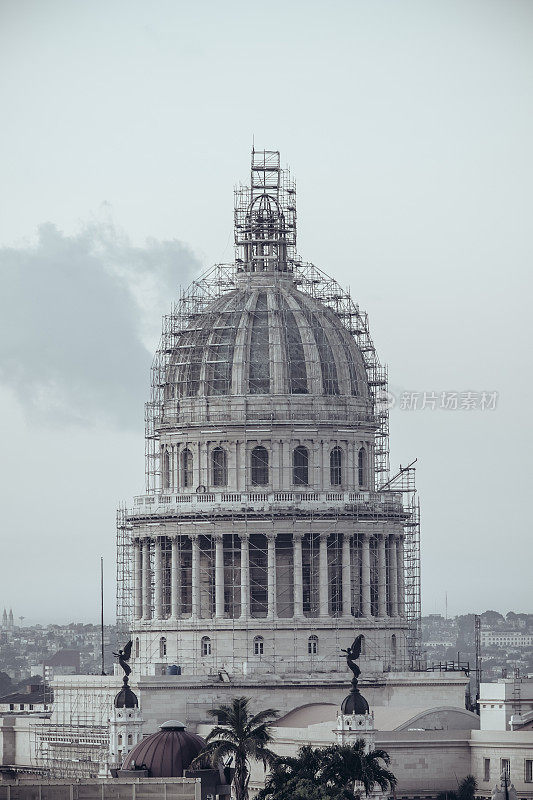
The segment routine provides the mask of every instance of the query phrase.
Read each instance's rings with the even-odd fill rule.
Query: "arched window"
[[[189,449],[184,449],[181,455],[182,483],[183,488],[190,488],[193,483],[193,455]]]
[[[210,656],[212,651],[211,648],[211,639],[205,635],[201,640],[201,656]]]
[[[170,486],[170,455],[167,449],[165,447],[162,454],[162,488],[167,490]]]
[[[212,472],[212,486],[227,486],[227,459],[226,452],[223,448],[217,447],[212,452],[211,456]]]
[[[308,637],[308,654],[315,655],[318,653],[318,638],[315,634]]]
[[[334,447],[330,454],[330,482],[332,486],[340,486],[342,483],[342,451],[340,447]]]
[[[122,734],[118,734],[117,740],[119,745],[123,744],[122,743]]]
[[[140,654],[140,643],[139,638],[136,638],[135,641],[135,657],[138,658]]]
[[[361,447],[358,454],[358,480],[359,486],[364,487],[367,483],[367,457],[365,449]]]
[[[162,657],[166,656],[167,652],[167,642],[166,637],[161,637],[160,640],[159,645],[160,657]]]
[[[397,648],[396,634],[392,634],[391,639],[391,649],[393,656],[396,656]]]
[[[261,446],[257,446],[252,450],[251,457],[251,483],[255,486],[264,486],[269,484],[269,454],[265,447]]]
[[[256,636],[253,643],[254,647],[254,655],[263,655],[264,653],[264,642],[263,637],[259,636]]]
[[[127,744],[132,746],[133,742],[132,734],[128,734],[127,737]]]
[[[297,446],[293,452],[293,483],[296,485],[308,485],[308,477],[309,457],[307,449],[302,446]]]

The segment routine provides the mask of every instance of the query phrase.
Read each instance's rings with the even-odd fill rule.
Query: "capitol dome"
[[[350,396],[368,400],[368,387],[363,357],[355,341],[337,314],[314,298],[296,288],[292,275],[277,272],[237,275],[236,288],[214,301],[198,314],[175,342],[167,376],[167,398],[227,395],[303,395]]]
[[[250,186],[237,188],[235,208],[235,260],[230,264],[217,264],[193,281],[163,320],[162,338],[151,368],[151,397],[146,406],[146,493],[119,515],[119,574],[124,618],[131,619],[134,664],[141,674],[164,675],[173,664],[185,675],[254,681],[256,676],[345,671],[338,644],[364,632],[367,642],[364,657],[396,670],[408,663],[408,632],[420,606],[413,579],[418,567],[418,518],[405,506],[389,475],[387,380],[370,335],[367,316],[335,280],[296,254],[296,190],[276,151],[252,152]],[[401,477],[401,489],[413,504],[414,487]]]

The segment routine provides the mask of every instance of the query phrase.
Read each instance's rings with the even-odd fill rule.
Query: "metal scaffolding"
[[[202,630],[215,610],[215,522],[223,517],[227,537],[224,555],[224,607],[232,618],[240,611],[238,576],[241,555],[237,535],[239,523],[262,516],[266,532],[275,518],[272,502],[284,504],[285,519],[295,527],[305,519],[307,526],[302,568],[307,577],[304,613],[310,618],[319,612],[319,547],[313,528],[318,521],[328,529],[328,565],[332,579],[330,609],[332,626],[336,626],[342,601],[341,542],[339,523],[349,512],[355,527],[363,517],[359,501],[365,493],[365,521],[374,507],[376,540],[383,527],[383,495],[389,495],[390,512],[403,528],[405,560],[405,617],[408,623],[407,652],[398,662],[403,668],[420,663],[420,519],[413,464],[390,479],[387,373],[376,352],[365,313],[338,282],[312,264],[301,261],[296,254],[296,192],[288,173],[280,168],[279,152],[252,153],[252,186],[235,190],[235,264],[217,264],[191,283],[163,319],[162,337],[151,368],[151,395],[145,411],[146,440],[146,498],[138,501],[146,507],[152,503],[159,547],[146,555],[152,580],[150,602],[155,604],[154,575],[164,582],[162,617],[172,615],[171,506],[183,504],[205,535],[198,537]],[[357,417],[331,412],[318,405],[303,409],[301,401],[306,339],[315,341],[323,364],[330,360],[328,337],[320,331],[334,319],[341,322],[346,338],[337,342],[347,361],[353,386],[364,377],[370,396],[372,415],[360,419],[375,429],[370,463],[358,467],[369,471],[364,492],[336,492],[333,487],[324,497],[305,489],[287,491],[282,473],[278,477],[279,491],[269,493],[258,484],[257,491],[228,491],[201,477],[194,481],[183,447],[179,455],[161,447],[161,434],[180,424],[182,446],[188,451],[187,419],[193,431],[198,416],[206,407],[205,398],[232,395],[229,363],[236,358],[238,320],[248,314],[251,340],[258,357],[249,364],[249,383],[241,395],[262,395],[264,402],[261,412],[243,403],[206,411],[206,424],[216,423],[216,438],[222,440],[237,423],[242,427],[244,446],[257,439],[258,426],[266,440],[274,425],[279,397],[267,392],[269,377],[260,343],[268,338],[268,315],[274,312],[260,292],[250,305],[249,296],[239,290],[239,275],[269,270],[275,262],[280,273],[293,273],[295,287],[310,302],[303,312],[288,306],[283,298],[275,299],[275,312],[287,337],[283,358],[290,364],[291,392],[285,396],[285,420],[298,438],[303,425],[352,424]],[[120,508],[117,517],[117,621],[126,635],[134,616],[133,553],[134,521],[139,508]],[[268,588],[268,549],[267,536],[250,538],[250,599],[257,619],[266,616]],[[289,620],[294,603],[287,543],[281,536],[276,546],[279,589],[276,603],[283,619]],[[379,553],[373,544],[370,555],[372,613],[377,610]],[[362,575],[352,573],[353,596],[350,602],[355,617],[361,612]],[[322,369],[323,394],[327,397],[338,395],[337,376]],[[166,640],[157,634],[150,653],[145,654],[146,662],[164,659]],[[180,543],[180,568],[187,577],[192,569],[191,545]],[[178,601],[183,613],[191,611],[193,599],[184,587]],[[359,563],[361,542],[357,535],[353,538],[352,564]],[[340,640],[326,662],[341,665]],[[364,368],[351,357],[349,339],[354,340]],[[231,475],[238,468],[231,460],[217,466]],[[296,315],[302,341],[290,337]],[[235,659],[245,658],[235,636]],[[202,485],[203,493],[194,495],[194,483]],[[374,654],[386,663],[391,653]],[[387,577],[393,567],[386,561]],[[271,375],[279,366],[271,363]],[[317,503],[324,498],[327,508]],[[294,648],[294,665],[299,660]]]

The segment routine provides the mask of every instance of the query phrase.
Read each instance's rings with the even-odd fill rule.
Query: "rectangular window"
[[[525,759],[525,771],[524,780],[529,783],[533,782],[533,760],[529,759]]]
[[[488,782],[489,780],[490,782],[490,758],[484,758],[483,763],[483,780]]]
[[[504,758],[502,758],[500,764],[501,771],[503,774],[504,770],[508,777],[510,776],[510,759]]]

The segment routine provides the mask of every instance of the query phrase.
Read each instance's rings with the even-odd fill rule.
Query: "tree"
[[[436,800],[475,800],[475,795],[477,788],[477,782],[474,776],[468,774],[458,785],[457,790],[452,790],[445,792],[439,793]]]
[[[272,741],[270,726],[279,713],[273,709],[267,709],[254,715],[249,712],[250,699],[246,697],[233,698],[231,705],[222,705],[209,711],[209,715],[217,720],[218,724],[213,728],[206,738],[207,747],[193,760],[192,765],[200,766],[207,760],[214,766],[220,763],[234,764],[235,769],[233,784],[236,800],[248,800],[248,789],[250,774],[250,760],[261,761],[265,769],[276,761],[276,756],[268,747]]]
[[[279,758],[274,765],[265,787],[259,794],[257,800],[356,800],[360,794],[355,784],[360,782],[366,795],[370,794],[376,784],[384,791],[395,788],[397,782],[395,776],[383,764],[388,765],[390,761],[388,754],[383,750],[375,750],[366,754],[364,740],[358,740],[352,745],[337,745],[321,748],[314,748],[308,745],[301,748],[296,758]]]

